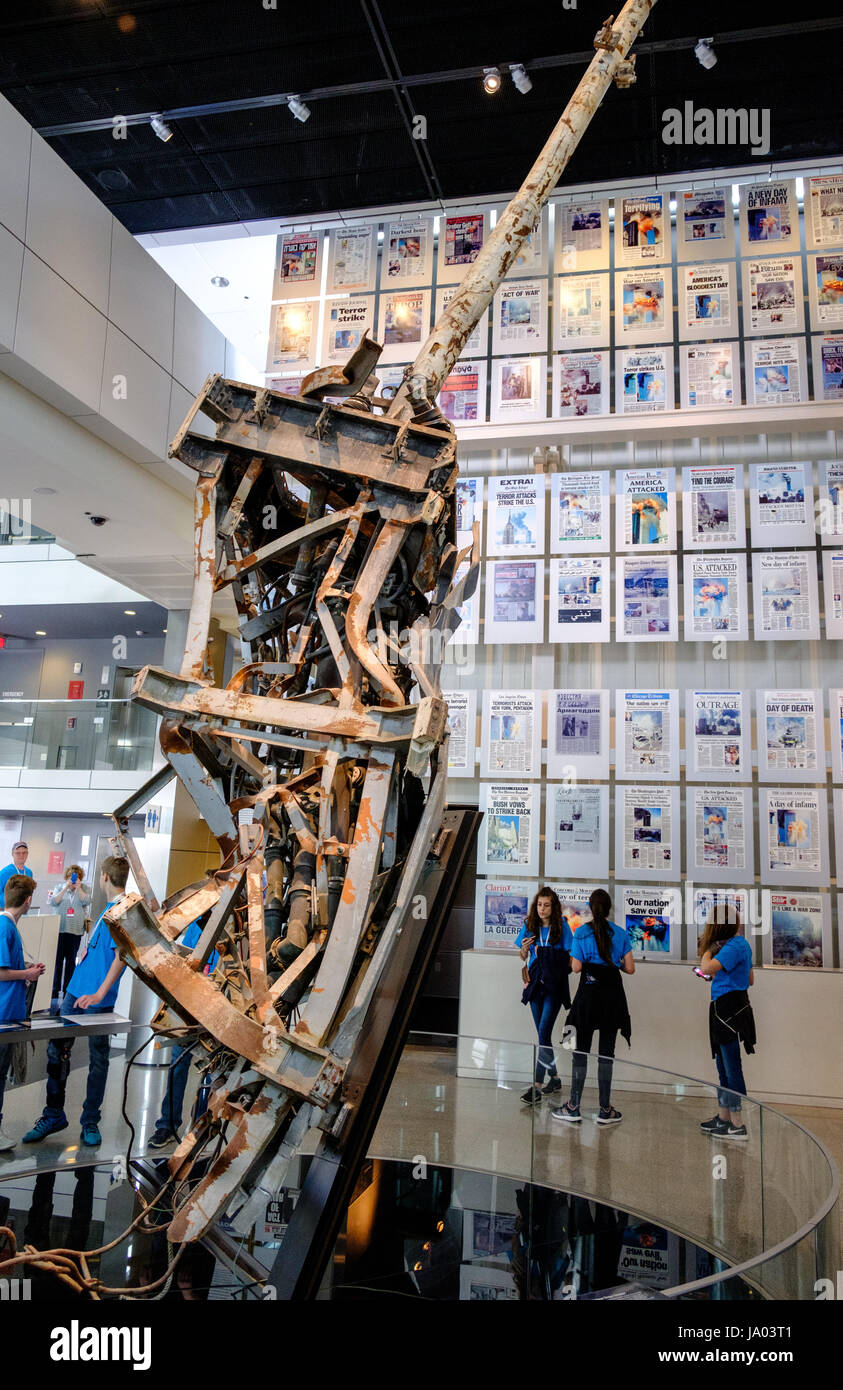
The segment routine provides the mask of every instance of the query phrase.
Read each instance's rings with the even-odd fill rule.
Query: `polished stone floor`
[[[614,1127],[597,1127],[591,1118],[598,1106],[595,1091],[588,1085],[582,1101],[583,1124],[569,1127],[551,1119],[549,1102],[531,1110],[520,1103],[521,1083],[455,1077],[455,1052],[410,1046],[405,1051],[370,1149],[373,1155],[460,1166],[553,1185],[636,1211],[696,1237],[711,1250],[746,1259],[791,1233],[813,1214],[816,1195],[828,1191],[828,1172],[814,1144],[781,1116],[787,1116],[822,1139],[838,1166],[843,1166],[843,1111],[808,1106],[746,1107],[748,1142],[742,1145],[714,1142],[699,1133],[698,1122],[712,1113],[711,1101],[682,1093],[654,1094],[627,1088],[612,1095],[625,1120]],[[79,1048],[80,1057],[69,1078],[67,1096],[68,1129],[34,1146],[17,1145],[13,1152],[0,1155],[0,1181],[6,1189],[20,1174],[97,1159],[104,1163],[125,1153],[130,1133],[120,1114],[126,1053],[113,1050],[101,1125],[103,1145],[94,1152],[81,1146],[78,1119],[86,1081],[85,1049]],[[154,1127],[166,1081],[166,1069],[134,1066],[127,1085],[127,1111],[137,1129],[134,1152],[141,1152]],[[42,1110],[45,1084],[40,1080],[6,1092],[3,1129],[12,1136],[22,1135]],[[781,1274],[793,1277],[792,1263]],[[196,1085],[191,1079],[188,1102]]]

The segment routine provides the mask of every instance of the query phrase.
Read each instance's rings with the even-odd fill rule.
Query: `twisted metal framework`
[[[431,402],[529,233],[610,83],[626,86],[635,78],[628,51],[656,0],[628,0],[616,24],[609,19],[596,36],[593,60],[545,147],[390,403],[376,398],[378,346],[366,340],[344,368],[313,372],[298,398],[210,377],[169,451],[196,470],[194,588],[181,673],[147,667],[137,676],[133,698],[162,715],[161,745],[167,765],[114,813],[117,847],[129,859],[138,888],[106,914],[122,957],[164,1003],[152,1026],[202,1049],[213,1077],[209,1108],[168,1161],[178,1197],[167,1235],[174,1244],[197,1239],[224,1211],[245,1234],[284,1182],[287,1167],[311,1127],[321,1131],[323,1144],[340,1142],[359,1096],[342,1084],[373,1009],[403,921],[428,910],[417,890],[428,853],[436,853],[447,784],[447,722],[438,678],[446,642],[459,623],[458,606],[474,591],[477,569],[457,552],[455,521],[456,458],[454,432]],[[220,867],[158,905],[129,832],[129,818],[175,775],[220,844]],[[230,588],[237,609],[244,664],[223,690],[213,685],[206,658],[213,598]],[[204,926],[193,950],[177,944],[184,927],[199,917]],[[191,429],[199,410],[217,425],[214,439]],[[220,958],[212,976],[203,973],[214,949]],[[210,1138],[220,1152],[207,1163]]]

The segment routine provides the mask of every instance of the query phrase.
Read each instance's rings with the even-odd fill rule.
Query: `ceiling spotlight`
[[[214,286],[220,288],[225,288],[229,286],[230,282],[227,278],[221,275],[212,276],[210,283]]]
[[[487,67],[483,69],[483,82],[484,90],[489,94],[494,94],[500,89],[501,83],[501,77],[500,70],[496,67]]]
[[[714,67],[718,60],[712,45],[713,41],[711,37],[709,38],[701,38],[695,46],[694,51],[699,63],[706,69],[710,69]]]
[[[36,630],[35,633],[36,636],[44,637],[48,634],[43,630]]]
[[[124,610],[124,615],[134,616],[136,612],[136,610]]]
[[[527,74],[523,64],[514,64],[510,65],[511,76],[514,84],[519,93],[526,95],[532,88],[532,84],[531,80]]]
[[[293,95],[288,98],[287,104],[292,115],[301,122],[305,122],[309,119],[311,112],[309,107],[297,96]]]
[[[153,116],[150,121],[151,128],[159,139],[167,143],[173,137],[173,131],[160,116]]]

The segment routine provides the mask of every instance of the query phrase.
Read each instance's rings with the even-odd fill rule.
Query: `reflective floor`
[[[548,1103],[533,1112],[520,1104],[518,1084],[455,1077],[455,1052],[410,1046],[405,1052],[371,1146],[371,1155],[437,1171],[443,1183],[451,1170],[474,1175],[473,1180],[508,1185],[508,1216],[514,1216],[514,1192],[532,1178],[532,1186],[609,1199],[623,1187],[623,1203],[641,1218],[696,1237],[710,1251],[739,1258],[755,1253],[759,1233],[789,1221],[786,1194],[777,1190],[775,1144],[751,1133],[748,1145],[728,1150],[729,1182],[712,1181],[712,1143],[699,1134],[698,1122],[710,1112],[710,1102],[697,1098],[627,1093],[614,1099],[624,1113],[624,1124],[601,1131],[588,1119],[572,1130],[551,1120]],[[10,1154],[0,1154],[0,1194],[25,1226],[30,1217],[36,1183],[31,1175],[98,1161],[99,1173],[89,1197],[85,1175],[78,1186],[69,1170],[39,1188],[42,1199],[50,1195],[52,1219],[73,1223],[88,1219],[95,1245],[106,1222],[103,1201],[112,1203],[118,1221],[131,1190],[118,1180],[130,1133],[120,1114],[126,1053],[113,1050],[101,1126],[103,1146],[95,1152],[81,1147],[78,1123],[86,1078],[85,1045],[68,1081],[67,1104],[70,1128],[34,1147],[19,1144]],[[134,1066],[127,1081],[127,1111],[137,1127],[133,1154],[140,1154],[154,1128],[166,1082],[167,1070]],[[819,1136],[839,1164],[843,1158],[843,1110],[788,1106],[780,1108]],[[12,1136],[23,1134],[42,1110],[45,1084],[40,1080],[6,1093],[3,1129]],[[766,1212],[761,1212],[756,1176],[763,1161]],[[587,1089],[582,1107],[586,1118],[596,1110],[596,1096]],[[682,1258],[684,1268],[695,1267],[701,1254]],[[462,1275],[451,1270],[448,1298]],[[457,1208],[466,1208],[455,1180]],[[508,1297],[512,1294],[493,1292],[472,1297]],[[780,1163],[784,1179],[799,1178]],[[495,1213],[497,1198],[481,1209]],[[190,1080],[188,1104],[195,1089],[195,1077]]]

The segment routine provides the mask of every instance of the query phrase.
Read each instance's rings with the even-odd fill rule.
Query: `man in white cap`
[[[6,883],[13,875],[22,874],[32,878],[32,872],[26,865],[29,849],[27,843],[19,840],[12,848],[12,862],[0,870],[0,904],[2,904]]]

